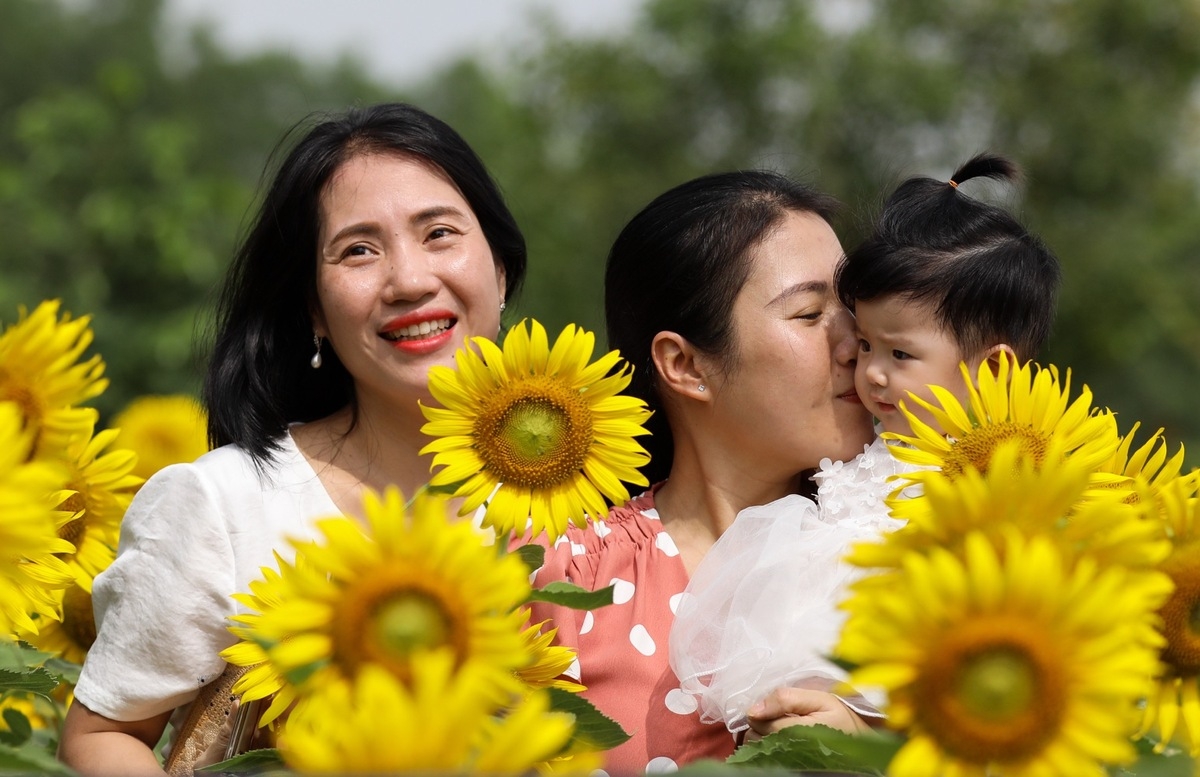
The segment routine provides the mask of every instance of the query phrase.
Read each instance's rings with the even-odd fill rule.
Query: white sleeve
[[[75,694],[87,708],[118,721],[143,720],[187,703],[225,668],[219,652],[236,641],[227,630],[226,618],[236,610],[230,595],[236,591],[235,557],[220,495],[215,484],[191,463],[167,467],[142,485],[123,519],[116,562],[96,578],[92,595],[98,635],[87,656]]]

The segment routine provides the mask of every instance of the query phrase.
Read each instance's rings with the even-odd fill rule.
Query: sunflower
[[[539,688],[554,687],[576,693],[586,690],[585,686],[562,678],[562,674],[576,661],[576,652],[572,648],[550,644],[557,632],[556,627],[541,631],[550,621],[529,625],[522,633],[527,649],[534,658],[530,665],[517,671],[517,676],[531,688]],[[528,615],[526,610],[524,616]]]
[[[113,427],[120,430],[114,446],[133,450],[137,455],[137,463],[132,473],[146,480],[159,470],[171,464],[192,461],[208,451],[206,413],[193,397],[185,395],[140,396],[128,404],[113,420]]]
[[[1104,565],[1119,564],[1148,572],[1171,551],[1157,521],[1147,520],[1149,506],[1126,500],[1124,491],[1100,491],[1088,500],[1083,499],[1093,473],[1086,459],[1072,456],[1053,467],[1038,468],[1014,440],[998,445],[987,472],[968,467],[955,479],[927,479],[922,495],[910,498],[889,497],[892,515],[908,523],[872,542],[855,544],[847,558],[851,564],[866,567],[898,568],[909,552],[927,552],[938,547],[959,551],[966,535],[978,531],[998,544],[1004,531],[1014,526],[1027,535],[1040,534],[1052,538],[1070,559],[1088,554]]]
[[[502,533],[524,531],[530,520],[534,536],[547,529],[554,539],[565,531],[568,521],[581,526],[586,516],[601,517],[607,509],[605,498],[619,505],[630,497],[622,481],[644,486],[649,484],[637,469],[650,459],[635,437],[647,433],[643,425],[650,413],[641,399],[617,395],[629,384],[632,366],[617,367],[621,356],[614,350],[589,365],[595,342],[594,335],[568,324],[550,349],[543,325],[533,320],[528,330],[523,322],[509,331],[502,350],[487,338],[471,338],[479,352],[464,347],[455,353],[457,370],[439,366],[430,369],[429,390],[443,408],[421,406],[428,421],[421,431],[438,439],[421,449],[435,454],[432,466],[443,468],[432,477],[431,486],[458,485],[454,495],[466,498],[459,513],[465,516],[487,502],[484,524]]]
[[[38,649],[57,655],[69,662],[82,665],[88,651],[96,639],[96,626],[93,613],[90,578],[55,593],[61,607],[62,615],[61,621],[39,620],[39,632],[21,637]]]
[[[905,485],[945,478],[953,481],[969,469],[988,472],[993,454],[1002,443],[1017,444],[1036,467],[1051,466],[1069,456],[1094,471],[1111,458],[1120,443],[1114,415],[1108,411],[1096,411],[1091,408],[1092,394],[1085,384],[1077,400],[1068,404],[1070,389],[1070,370],[1061,386],[1057,367],[1040,368],[1030,363],[1012,368],[1006,353],[1001,353],[995,375],[988,361],[979,366],[976,384],[965,364],[960,365],[969,394],[970,413],[949,390],[931,386],[938,406],[913,395],[911,399],[930,413],[940,428],[924,423],[900,403],[913,431],[913,437],[886,432],[883,437],[907,444],[890,446],[897,459],[931,468],[903,475],[900,481]]]
[[[1103,567],[1087,556],[1071,564],[1048,536],[1025,538],[1011,529],[1001,549],[979,532],[967,536],[962,557],[940,548],[906,557],[902,570],[887,588],[871,587],[855,592],[844,606],[850,612],[836,652],[857,666],[848,680],[857,687],[879,687],[888,691],[888,724],[906,732],[908,738],[887,769],[891,775],[1105,775],[1104,764],[1125,764],[1136,756],[1130,736],[1137,725],[1137,704],[1150,689],[1157,651],[1134,633],[1149,616],[1144,595],[1130,590],[1128,571],[1120,566]]]
[[[444,497],[427,494],[417,499],[407,515],[399,490],[391,487],[381,497],[369,492],[364,497],[367,531],[357,521],[342,516],[317,522],[325,541],[299,544],[295,565],[281,564],[279,575],[269,573],[249,594],[237,594],[234,599],[253,612],[233,616],[235,633],[243,641],[221,653],[230,663],[249,666],[267,660],[261,671],[246,673],[234,690],[257,699],[288,684],[337,684],[337,679],[352,679],[366,665],[380,665],[406,684],[417,682],[413,657],[431,652],[449,654],[458,669],[473,666],[483,692],[503,700],[522,690],[514,672],[528,665],[531,659],[520,630],[522,612],[517,609],[530,593],[527,566],[515,555],[497,555],[496,548],[483,545],[470,522],[448,522]]]
[[[1163,670],[1159,675],[1157,692],[1148,698],[1140,736],[1156,730],[1160,740],[1156,749],[1162,751],[1173,736],[1181,739],[1194,757],[1200,755],[1200,511],[1196,497],[1200,474],[1194,472],[1189,476],[1177,478],[1159,491],[1165,526],[1173,546],[1172,554],[1159,566],[1175,583],[1174,592],[1160,610],[1161,626],[1166,643],[1161,655]]]
[[[105,367],[99,356],[78,361],[93,339],[89,316],[72,320],[68,313],[58,318],[59,300],[42,302],[30,315],[22,307],[19,321],[6,329],[0,337],[0,401],[12,401],[18,404],[35,434],[33,455],[40,456],[63,450],[72,439],[88,432],[94,411],[76,406],[102,393],[107,388],[108,380],[102,377]]]
[[[56,554],[72,553],[76,547],[58,535],[59,514],[55,512],[52,494],[62,488],[66,473],[56,463],[28,460],[33,443],[33,431],[25,428],[22,410],[14,402],[0,402],[0,636],[12,634],[17,629],[36,633],[38,626],[30,616],[55,620],[59,617],[59,603],[54,592],[70,586],[73,577],[67,566]]]
[[[116,439],[117,431],[109,429],[93,436],[90,422],[84,434],[72,440],[66,449],[64,462],[69,473],[65,489],[55,496],[62,500],[56,508],[69,515],[69,521],[59,529],[59,535],[75,545],[75,552],[63,557],[81,581],[85,580],[90,591],[90,581],[114,560],[121,521],[135,491],[144,481],[131,473],[138,457],[132,451],[120,449],[102,453]]]
[[[1108,461],[1100,465],[1098,472],[1111,474],[1112,478],[1107,482],[1096,483],[1099,487],[1125,492],[1129,502],[1146,501],[1159,506],[1159,495],[1163,487],[1176,479],[1182,470],[1184,459],[1184,445],[1180,445],[1176,453],[1168,458],[1168,447],[1160,428],[1143,444],[1135,450],[1131,450],[1135,436],[1141,425],[1137,421],[1127,435],[1121,438],[1119,446]]]
[[[571,739],[574,721],[570,714],[550,712],[545,690],[533,693],[501,717],[494,715],[498,710],[476,689],[478,667],[457,670],[450,653],[434,651],[414,655],[413,683],[404,683],[379,666],[366,665],[353,684],[334,684],[318,690],[312,704],[291,712],[278,741],[287,766],[302,773],[357,773],[386,774],[402,772],[437,773],[521,774],[557,755]]]

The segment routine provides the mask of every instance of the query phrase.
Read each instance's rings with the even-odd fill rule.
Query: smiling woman
[[[173,712],[184,709],[226,666],[219,653],[236,641],[225,626],[240,607],[232,597],[293,552],[287,538],[315,537],[315,520],[342,513],[361,516],[364,492],[394,484],[409,495],[428,480],[429,462],[420,455],[429,369],[453,364],[455,350],[468,337],[496,337],[505,300],[520,286],[525,267],[525,241],[481,161],[452,128],[409,104],[384,104],[320,122],[301,138],[281,164],[231,268],[217,311],[217,326],[205,386],[212,451],[192,463],[168,467],[146,482],[125,516],[117,561],[94,582],[97,640],[88,655],[64,729],[60,757],[83,774],[163,774],[152,750]]]

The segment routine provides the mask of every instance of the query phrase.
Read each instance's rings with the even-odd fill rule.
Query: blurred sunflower
[[[923,494],[910,498],[888,498],[893,516],[908,523],[872,542],[855,544],[846,559],[852,564],[865,567],[898,568],[910,552],[926,552],[938,547],[960,552],[965,535],[978,531],[998,544],[1004,531],[1014,526],[1027,535],[1040,534],[1054,541],[1069,560],[1088,554],[1104,565],[1119,564],[1147,571],[1168,555],[1170,548],[1157,521],[1147,520],[1147,506],[1125,500],[1124,492],[1103,490],[1090,499],[1083,500],[1093,472],[1084,458],[1070,457],[1054,467],[1037,468],[1018,442],[1010,441],[998,445],[986,473],[968,467],[953,481],[944,478],[926,480]],[[881,577],[865,579],[863,585],[886,585]],[[1154,574],[1149,582],[1152,592],[1162,577]]]
[[[92,579],[84,579],[82,583],[78,580],[71,586],[55,593],[61,607],[62,617],[60,621],[38,619],[39,629],[36,634],[23,634],[22,638],[40,650],[55,654],[67,661],[82,665],[87,653],[96,639],[96,626],[93,613],[91,589]]]
[[[54,496],[60,500],[57,509],[69,515],[69,521],[59,528],[59,536],[74,544],[75,551],[62,557],[90,590],[90,580],[106,568],[115,557],[121,521],[134,493],[143,481],[132,473],[137,457],[133,451],[122,449],[103,452],[116,438],[117,430],[108,429],[92,436],[94,416],[84,432],[66,446],[63,462],[69,472],[65,488]]]
[[[543,325],[533,320],[527,330],[523,322],[509,331],[502,350],[487,338],[471,338],[479,352],[464,347],[455,354],[457,370],[437,366],[430,370],[429,391],[443,408],[421,406],[428,422],[421,431],[438,438],[420,451],[435,454],[432,466],[443,468],[430,479],[433,486],[458,485],[454,496],[466,497],[459,514],[466,515],[487,502],[484,524],[502,533],[523,532],[530,523],[534,536],[547,529],[552,539],[564,533],[569,521],[580,526],[587,515],[602,516],[607,510],[605,498],[619,505],[630,497],[623,482],[649,485],[638,469],[650,458],[634,437],[647,433],[643,425],[650,413],[640,399],[618,395],[630,382],[631,366],[616,369],[621,357],[614,350],[589,365],[596,341],[593,334],[568,325],[550,348]]]
[[[541,631],[550,621],[529,625],[522,633],[527,649],[534,658],[532,664],[517,671],[517,676],[530,687],[537,688],[554,687],[576,693],[586,690],[585,686],[562,678],[563,673],[576,661],[576,652],[571,648],[552,644],[557,628]],[[529,611],[522,611],[524,621]]]
[[[11,401],[19,405],[27,422],[35,433],[32,455],[60,454],[73,438],[90,433],[89,428],[94,422],[94,410],[76,406],[102,393],[107,388],[108,380],[102,377],[105,366],[98,355],[81,362],[80,357],[94,339],[88,316],[72,320],[68,313],[58,318],[59,300],[49,300],[42,303],[29,315],[22,307],[19,322],[8,327],[0,336],[0,401]]]
[[[1157,662],[1155,648],[1133,636],[1130,624],[1144,623],[1148,616],[1144,595],[1130,589],[1128,571],[1119,566],[1101,567],[1087,556],[1072,565],[1045,535],[1026,539],[1011,529],[1001,549],[977,532],[966,537],[963,557],[938,547],[926,555],[910,554],[888,588],[870,587],[851,596],[845,606],[850,613],[836,653],[859,667],[849,677],[853,685],[886,689],[888,725],[906,731],[907,741],[888,766],[890,775],[1106,775],[1105,765],[1129,763],[1136,756],[1131,737],[1137,722],[1137,704],[1149,691]]]
[[[266,657],[268,667],[243,677],[236,689],[258,698],[287,683],[337,684],[338,678],[352,679],[366,665],[379,665],[407,685],[418,681],[413,664],[415,657],[429,652],[449,654],[456,669],[471,666],[481,694],[504,700],[522,689],[514,673],[531,662],[515,611],[530,593],[527,566],[515,555],[497,555],[496,548],[483,545],[470,522],[448,522],[445,513],[445,497],[426,494],[418,498],[407,515],[399,490],[391,487],[381,497],[369,492],[364,497],[366,532],[357,520],[341,517],[318,522],[324,541],[298,545],[296,565],[281,565],[281,574],[269,574],[250,594],[234,596],[245,608],[262,610],[234,616],[242,642],[221,653],[231,664],[250,665]],[[311,674],[327,666],[337,671]]]
[[[1099,487],[1126,492],[1126,499],[1131,502],[1145,501],[1158,505],[1160,492],[1165,485],[1171,483],[1180,475],[1184,462],[1184,445],[1180,445],[1176,453],[1168,458],[1168,447],[1161,427],[1143,444],[1135,450],[1130,450],[1141,422],[1136,422],[1128,434],[1121,438],[1120,443],[1110,459],[1099,466],[1098,472],[1111,474],[1112,478],[1105,482],[1093,483]]]
[[[940,406],[914,396],[909,398],[932,414],[940,429],[926,424],[901,405],[913,431],[913,437],[886,432],[885,437],[908,444],[890,447],[895,457],[904,461],[932,468],[903,475],[902,483],[916,483],[945,478],[953,480],[969,469],[988,472],[993,454],[1002,443],[1017,444],[1024,455],[1039,469],[1069,456],[1093,471],[1110,458],[1120,443],[1114,415],[1108,411],[1094,411],[1091,406],[1092,394],[1085,384],[1077,400],[1069,404],[1070,370],[1061,386],[1056,366],[1041,368],[1029,363],[1013,368],[1006,354],[1001,354],[995,375],[987,361],[979,366],[976,383],[965,364],[960,366],[969,392],[970,413],[949,390],[939,387],[930,387]]]
[[[1196,497],[1200,479],[1200,473],[1194,472],[1189,476],[1177,478],[1159,491],[1166,531],[1172,540],[1173,552],[1159,567],[1172,579],[1175,586],[1173,594],[1160,610],[1161,628],[1167,642],[1160,656],[1163,665],[1159,677],[1157,693],[1150,694],[1139,736],[1156,731],[1160,741],[1156,748],[1160,753],[1174,737],[1178,737],[1195,757],[1200,755],[1200,616],[1200,510]]]
[[[133,400],[114,418],[112,426],[120,431],[114,446],[132,450],[138,455],[133,474],[146,480],[159,470],[171,464],[193,461],[208,451],[207,428],[207,416],[203,409],[193,397],[185,395],[140,396]]]
[[[36,634],[38,627],[33,618],[58,620],[60,604],[54,592],[71,584],[73,577],[68,567],[56,554],[74,553],[75,546],[57,534],[62,515],[55,511],[52,495],[62,487],[66,474],[58,463],[29,460],[34,430],[25,428],[23,410],[14,402],[0,401],[0,635],[8,635],[19,629]]]
[[[433,651],[413,655],[412,683],[403,682],[379,666],[366,665],[353,683],[329,685],[317,691],[312,704],[291,712],[279,739],[280,749],[288,766],[302,773],[356,773],[387,774],[405,772],[432,773],[521,774],[558,754],[567,745],[573,730],[573,715],[551,712],[544,690],[530,695],[501,717],[476,689],[478,667],[456,668],[452,653]]]

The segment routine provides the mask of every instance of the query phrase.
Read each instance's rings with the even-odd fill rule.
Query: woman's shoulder
[[[559,546],[565,543],[585,547],[589,553],[604,552],[619,552],[623,549],[634,549],[654,540],[655,536],[662,532],[662,525],[654,503],[653,489],[630,499],[622,505],[614,505],[603,519],[594,519],[589,517],[583,526],[569,526],[567,531],[554,545]]]

